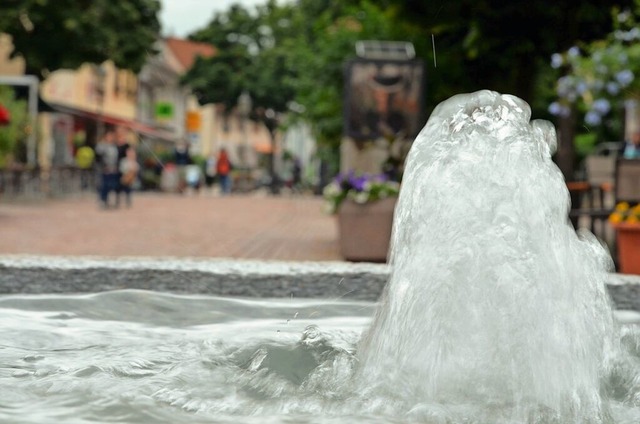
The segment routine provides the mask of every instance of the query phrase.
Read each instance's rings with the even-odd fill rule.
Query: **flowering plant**
[[[584,114],[584,120],[587,125],[596,126],[601,124],[605,115],[624,106],[624,101],[640,94],[640,29],[635,21],[640,10],[638,5],[639,10],[634,13],[627,11],[614,13],[614,30],[605,39],[574,47],[563,53],[555,53],[551,58],[551,64],[553,68],[566,70],[556,83],[557,100],[550,104],[548,109],[551,114],[558,116],[568,116],[573,105],[577,106]]]
[[[346,199],[351,199],[357,203],[362,204],[398,195],[400,187],[399,183],[394,181],[390,181],[385,174],[377,175],[364,174],[358,175],[353,172],[346,174],[340,174],[329,184],[324,189],[323,194],[326,201],[326,209],[328,213],[336,213],[341,203]]]
[[[636,204],[635,206],[630,206],[630,204],[626,202],[621,202],[616,205],[615,209],[609,217],[609,222],[613,224],[625,223],[632,224],[640,224],[640,204]]]

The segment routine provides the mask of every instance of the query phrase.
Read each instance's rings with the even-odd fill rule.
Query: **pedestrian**
[[[216,168],[217,160],[214,154],[210,154],[205,163],[205,168],[204,172],[205,176],[205,182],[207,189],[211,190],[215,180],[216,176]]]
[[[231,163],[227,152],[225,148],[221,148],[219,152],[216,164],[216,173],[220,183],[221,189],[221,194],[226,195],[230,193],[232,184],[230,173],[233,168]]]
[[[189,191],[194,191],[198,193],[201,186],[202,172],[200,166],[194,164],[190,164],[185,167],[185,176],[186,186]]]
[[[89,187],[89,183],[92,178],[94,161],[95,159],[95,153],[92,147],[85,143],[80,147],[78,149],[75,156],[75,161],[76,165],[79,169],[80,173],[81,189],[85,190]]]
[[[122,161],[127,156],[127,152],[131,147],[127,139],[127,132],[126,128],[122,126],[118,126],[115,133],[116,137],[116,144],[118,152],[118,175],[117,179],[116,200],[116,207],[119,207],[120,193],[128,190],[130,194],[130,188],[124,187],[121,182],[123,176],[120,170],[119,165]]]
[[[115,136],[112,130],[108,130],[97,145],[95,151],[98,160],[100,171],[100,176],[99,197],[100,205],[103,209],[107,209],[109,205],[108,198],[111,191],[117,192],[118,186],[119,171],[118,166],[118,149],[115,143]]]
[[[183,193],[187,187],[186,174],[186,167],[192,163],[192,159],[190,155],[188,144],[184,141],[180,141],[176,146],[174,150],[174,162],[177,167],[178,173],[178,192]]]
[[[292,169],[292,190],[295,192],[300,192],[302,189],[302,165],[298,156],[294,156],[293,160]]]
[[[640,159],[640,131],[637,131],[632,134],[631,138],[625,145],[623,153],[623,157],[626,159]]]
[[[117,195],[116,205],[119,205],[119,199],[120,193],[125,193],[125,201],[127,207],[131,207],[131,194],[133,186],[137,178],[140,167],[137,161],[137,155],[135,150],[131,147],[126,150],[125,157],[119,162],[120,181],[119,179],[120,186],[120,190]]]

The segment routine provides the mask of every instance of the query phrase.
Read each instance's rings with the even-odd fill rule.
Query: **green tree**
[[[41,78],[49,72],[62,68],[75,69],[83,63],[101,63],[110,58],[119,68],[140,71],[159,33],[160,25],[157,15],[160,9],[160,0],[3,0],[0,4],[0,31],[12,35],[14,47],[13,55],[22,55],[25,59],[28,74],[36,75]]]
[[[308,33],[305,40],[298,40],[297,46],[289,49],[290,53],[289,59],[297,77],[295,81],[296,101],[305,107],[304,119],[310,121],[321,145],[337,148],[342,137],[343,127],[344,66],[347,61],[356,57],[355,46],[358,40],[407,40],[408,36],[402,24],[395,24],[394,11],[385,11],[368,1],[345,3],[328,8],[314,16],[305,11],[311,10],[315,13],[308,0],[301,0],[297,9],[301,12],[299,26],[304,27],[315,21],[312,25],[313,31]]]
[[[437,68],[433,68],[429,74],[429,84],[431,107],[455,93],[474,91],[485,88],[519,96],[531,104],[534,116],[546,118],[553,118],[547,111],[547,106],[555,97],[553,73],[549,66],[549,58],[556,52],[565,50],[581,42],[588,42],[602,38],[612,29],[611,12],[613,8],[625,9],[633,6],[634,0],[557,0],[551,3],[545,0],[515,0],[508,2],[497,0],[462,0],[455,2],[426,2],[418,0],[382,0],[386,5],[395,7],[403,18],[423,27],[422,39],[433,33],[437,56]],[[569,141],[560,143],[555,159],[567,179],[572,179],[576,160],[573,142],[576,127],[579,123],[573,115],[558,119],[561,140]],[[418,44],[417,53],[423,57],[431,57],[432,46]]]
[[[548,65],[550,56],[555,52],[567,49],[580,40],[588,41],[600,38],[611,30],[610,12],[612,7],[630,7],[634,0],[556,0],[551,4],[545,0],[461,0],[454,2],[428,2],[417,0],[382,0],[383,5],[397,9],[400,19],[413,23],[417,30],[415,42],[419,56],[433,59],[431,34],[435,43],[437,62],[430,74],[432,96],[437,103],[456,93],[474,91],[485,88],[516,95],[533,104],[537,104],[539,75]]]
[[[215,15],[208,27],[192,35],[193,40],[211,43],[217,47],[219,54],[210,58],[199,58],[191,69],[182,79],[193,90],[201,103],[213,103],[224,104],[227,115],[234,109],[241,94],[246,91],[251,96],[253,109],[250,113],[251,118],[265,125],[271,137],[272,146],[274,146],[281,115],[288,110],[288,105],[295,95],[291,83],[294,77],[291,70],[287,65],[287,53],[285,40],[289,36],[287,29],[291,22],[293,9],[290,5],[280,6],[272,0],[252,13],[239,5],[234,5],[227,12]],[[270,163],[270,172],[272,180],[272,190],[276,193],[278,184],[272,156]]]
[[[185,80],[199,92],[203,101],[221,103],[232,109],[243,90],[249,90],[257,108],[285,111],[292,100],[304,107],[301,117],[311,124],[317,139],[327,152],[336,152],[343,132],[342,102],[344,89],[343,64],[355,56],[355,41],[371,39],[413,42],[418,57],[427,63],[427,111],[443,100],[455,94],[486,89],[517,95],[530,103],[538,117],[549,117],[546,106],[553,95],[553,76],[549,71],[548,60],[554,52],[569,47],[579,39],[590,40],[600,38],[611,29],[609,14],[612,5],[626,6],[634,0],[558,0],[551,6],[544,0],[515,0],[506,4],[500,0],[462,0],[455,2],[428,2],[416,0],[348,0],[337,2],[326,0],[299,0],[277,6],[272,0],[254,13],[237,6],[214,18],[210,25],[194,35],[195,40],[211,42],[221,49],[218,57],[202,61]]]
[[[208,27],[192,35],[193,39],[215,44],[219,51],[218,56],[199,60],[185,77],[184,82],[194,89],[202,103],[222,103],[228,112],[234,108],[241,93],[246,90],[252,96],[254,108],[251,117],[265,124],[273,138],[281,121],[278,117],[285,113],[290,117],[296,115],[310,123],[325,155],[335,158],[342,135],[343,68],[346,61],[355,56],[355,42],[361,39],[390,39],[399,31],[392,24],[393,14],[382,11],[371,2],[356,0],[333,2],[326,0],[300,0],[295,3],[277,4],[274,0],[256,9],[255,14],[236,4],[225,13],[216,15]]]
[[[292,7],[289,5],[281,6],[272,0],[257,9],[257,13],[253,13],[239,5],[234,5],[227,12],[216,15],[208,27],[191,35],[193,40],[214,44],[218,50],[218,54],[210,58],[200,58],[182,80],[193,89],[201,103],[215,103],[224,104],[228,113],[234,108],[241,93],[247,90],[253,99],[254,110],[253,117],[258,119],[262,116],[256,112],[262,109],[271,109],[277,112],[284,112],[293,95],[291,84],[291,73],[286,61],[288,53],[285,46],[285,39],[289,37],[286,30],[291,21]]]

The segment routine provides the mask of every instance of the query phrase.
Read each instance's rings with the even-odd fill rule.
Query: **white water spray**
[[[410,150],[395,218],[391,261],[392,275],[373,325],[362,345],[360,378],[371,393],[418,401],[412,412],[419,420],[438,415],[444,407],[446,419],[491,419],[485,422],[517,422],[600,423],[609,421],[608,406],[601,400],[600,383],[618,339],[604,282],[612,264],[608,253],[591,235],[578,236],[568,221],[569,196],[562,175],[550,158],[556,147],[555,129],[548,121],[530,121],[530,107],[519,98],[486,90],[453,97],[438,106]]]

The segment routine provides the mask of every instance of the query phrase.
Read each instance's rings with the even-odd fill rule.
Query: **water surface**
[[[332,371],[350,373],[354,349],[361,332],[368,324],[374,307],[373,303],[295,299],[273,300],[234,299],[203,296],[181,296],[152,292],[127,290],[88,295],[54,295],[6,296],[0,298],[0,412],[0,422],[25,423],[63,422],[67,423],[112,422],[144,423],[155,422],[187,423],[204,422],[286,422],[297,415],[304,422],[317,422],[312,413],[331,397],[333,380],[325,386],[319,379]],[[339,361],[346,365],[331,369]],[[322,422],[331,422],[332,417],[325,417]]]

